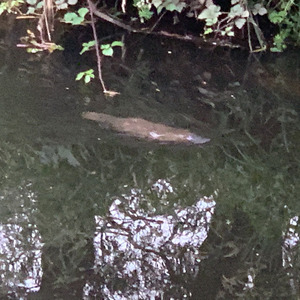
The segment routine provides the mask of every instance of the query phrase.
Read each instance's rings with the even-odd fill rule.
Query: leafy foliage
[[[200,19],[205,20],[206,24],[206,26],[211,26],[217,23],[218,22],[218,18],[221,14],[220,10],[220,6],[214,5],[215,4],[209,6],[209,7],[205,9],[199,14],[198,19]]]
[[[71,12],[66,13],[64,16],[64,21],[73,25],[80,25],[84,23],[85,16],[88,12],[88,9],[86,8],[80,8],[77,13]]]
[[[205,35],[209,34],[213,32],[218,35],[225,36],[235,36],[234,28],[241,29],[243,28],[250,15],[248,8],[242,1],[236,0],[231,0],[231,6],[230,11],[227,13],[221,11],[221,7],[213,4],[206,8],[198,15],[198,19],[204,20],[206,25],[205,31],[204,33]]]
[[[16,11],[21,4],[23,4],[23,1],[21,0],[14,0],[10,1],[5,1],[0,3],[0,15],[4,13],[5,12],[12,13]]]
[[[279,30],[272,40],[273,44],[271,51],[278,52],[286,49],[286,41],[288,40],[298,45],[300,44],[300,39],[299,35],[300,27],[300,3],[295,1],[286,0],[268,1],[264,0],[259,2],[252,0],[231,0],[229,11],[223,11],[220,5],[215,4],[210,0],[202,0],[189,2],[186,0],[134,0],[133,5],[137,9],[138,17],[142,23],[152,18],[157,15],[161,15],[166,12],[179,13],[195,18],[204,22],[205,26],[203,32],[204,36],[212,35],[223,38],[235,36],[238,31],[243,29],[247,26],[249,48],[252,50],[251,39],[250,35],[255,34],[262,50],[266,44],[262,32],[264,28],[260,28],[256,16],[264,16],[268,17],[269,21],[277,26]],[[39,15],[43,22],[43,12],[49,11],[42,0],[13,0],[0,2],[0,16],[3,12],[31,15]],[[75,4],[79,4],[77,0],[55,0],[51,3],[54,12],[65,10],[64,16],[59,20],[73,26],[86,24],[86,16],[89,10],[84,6],[80,7],[77,12],[71,9]],[[112,48],[107,45],[102,45],[102,54],[110,56],[113,54]],[[29,52],[34,53],[47,48],[48,47],[30,47]],[[82,53],[89,50],[89,47],[83,49]],[[123,13],[126,12],[122,4]],[[56,50],[55,46],[52,50]]]
[[[262,36],[257,31],[258,25],[253,17],[268,15],[269,20],[273,23],[279,25],[280,31],[274,38],[274,47],[271,48],[271,51],[283,51],[286,47],[285,42],[286,38],[291,38],[295,43],[300,44],[299,32],[300,28],[300,4],[293,1],[286,0],[282,0],[274,7],[273,2],[262,1],[260,4],[255,1],[231,0],[231,5],[229,13],[222,11],[220,6],[215,4],[211,1],[199,1],[202,5],[198,6],[196,17],[200,20],[205,21],[204,35],[208,35],[212,33],[216,36],[235,36],[235,30],[241,30],[246,24],[254,26],[254,31],[257,35],[258,39],[262,40]],[[153,7],[159,15],[164,10],[174,12],[174,11],[182,13],[185,9],[189,16],[194,15],[190,12],[192,6],[186,2],[177,0],[175,1],[168,1],[156,0],[152,1],[144,0],[136,0],[134,5],[138,10],[139,16],[142,21],[150,19],[154,14]]]
[[[147,1],[149,0],[134,0],[134,5],[138,10],[138,14],[140,19],[142,23],[146,20],[149,20],[153,16],[153,12],[150,11],[151,8],[151,4]]]
[[[83,47],[80,53],[81,56],[83,53],[88,51],[92,49],[91,48],[95,46],[96,43],[94,39],[93,41],[92,41],[85,43],[82,44]]]
[[[155,0],[151,2],[155,7],[157,9],[157,13],[160,14],[163,9],[165,9],[172,12],[173,11],[182,12],[182,10],[186,7],[186,3],[179,0],[171,1],[173,0],[168,0],[164,1],[160,0]]]
[[[76,79],[78,81],[82,79],[84,79],[85,84],[86,83],[90,83],[88,82],[92,81],[90,80],[95,78],[94,71],[93,69],[89,69],[89,70],[81,72],[77,74]]]
[[[122,47],[123,45],[124,44],[120,41],[115,41],[110,44],[102,44],[101,46],[102,54],[106,56],[112,56],[113,54],[113,47],[118,47],[116,46]]]
[[[144,20],[148,20],[152,17],[154,13],[150,10],[154,7],[159,15],[163,10],[164,10],[172,12],[182,12],[183,10],[187,5],[185,2],[178,0],[165,0],[167,1],[157,0],[152,1],[146,0],[139,0],[134,2],[134,6],[137,7],[139,15],[141,21],[144,22]]]
[[[300,45],[300,37],[299,33],[300,29],[300,3],[295,1],[282,0],[274,7],[270,7],[268,14],[269,20],[273,23],[279,26],[280,31],[275,36],[273,42],[274,44],[270,51],[276,52],[280,52],[287,48],[285,41],[288,38],[292,39],[296,44]]]

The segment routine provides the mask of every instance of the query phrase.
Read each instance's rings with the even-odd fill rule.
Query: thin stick
[[[88,0],[89,10],[89,11],[91,18],[91,26],[93,31],[93,35],[95,42],[95,47],[97,59],[98,75],[100,82],[102,86],[103,92],[106,93],[107,91],[102,75],[101,64],[101,57],[99,49],[99,45],[98,41],[97,34],[95,26],[94,15],[93,7],[91,1],[92,0]]]
[[[131,26],[124,24],[118,20],[104,13],[100,12],[92,1],[88,0],[89,4],[89,8],[90,12],[91,14],[91,12],[101,19],[102,19],[117,26],[126,30],[130,32],[136,32]]]

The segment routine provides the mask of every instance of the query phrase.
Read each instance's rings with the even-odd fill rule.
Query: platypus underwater
[[[90,112],[84,112],[82,115],[83,118],[99,122],[99,123],[119,132],[125,133],[135,137],[144,139],[153,140],[161,142],[185,143],[198,144],[203,144],[208,142],[211,140],[208,138],[204,138],[195,134],[190,132],[189,130],[171,127],[159,123],[155,123],[139,118],[121,118],[102,113]]]

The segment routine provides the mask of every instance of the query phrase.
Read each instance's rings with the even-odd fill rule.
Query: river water
[[[125,36],[125,49],[116,52],[114,58],[104,58],[103,72],[108,88],[121,94],[113,98],[105,99],[97,82],[87,86],[74,80],[77,73],[95,66],[93,54],[75,55],[73,41],[65,41],[65,52],[32,56],[15,47],[17,41],[1,32],[1,60],[0,139],[0,291],[1,299],[299,299],[299,239],[298,235],[300,158],[299,87],[300,57],[296,50],[280,54],[262,54],[250,55],[241,50],[215,49],[200,49],[193,45],[167,39],[139,36]],[[133,117],[184,129],[212,140],[203,147],[186,143],[162,143],[140,139],[118,132],[81,118],[84,111],[95,111],[124,118]]]

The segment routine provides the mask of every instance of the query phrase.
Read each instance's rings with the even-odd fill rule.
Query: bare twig
[[[42,42],[43,43],[47,42],[51,42],[51,31],[53,31],[54,18],[54,14],[53,1],[51,0],[44,0],[43,12],[40,17],[39,20],[37,29],[39,30],[40,34],[40,38]]]
[[[249,13],[249,17],[247,19],[248,37],[248,41],[249,47],[251,52],[256,52],[265,51],[266,49],[266,42],[263,34],[261,30],[255,21],[252,13],[251,10],[248,9]],[[258,41],[260,46],[260,48],[256,50],[253,50],[251,40],[250,24],[252,25]]]
[[[99,11],[95,5],[91,0],[88,0],[90,13],[95,15],[101,19],[108,22],[113,24],[130,32],[138,32],[131,27],[132,26],[127,25],[116,19],[106,14]]]
[[[140,33],[146,35],[150,34],[153,35],[162,36],[175,39],[193,42],[198,46],[206,46],[211,44],[212,46],[220,45],[224,46],[225,45],[231,48],[235,48],[240,47],[227,42],[224,44],[214,40],[212,42],[209,40],[205,40],[202,38],[189,35],[184,35],[176,34],[161,30],[162,31],[153,31],[157,26],[161,19],[164,15],[164,13],[160,16],[158,20],[151,28],[137,29],[134,28],[129,25],[125,24],[119,20],[99,11],[93,2],[90,1],[93,14],[103,20],[113,24],[131,33]]]
[[[108,96],[112,97],[120,93],[113,91],[111,91],[106,89],[102,74],[101,57],[101,55],[99,49],[99,44],[97,36],[97,34],[95,26],[94,14],[95,12],[95,6],[91,0],[88,0],[89,11],[91,19],[91,25],[93,33],[93,35],[95,43],[95,47],[97,59],[98,76],[100,83],[101,83],[104,94],[108,95]]]
[[[124,13],[126,12],[126,3],[127,1],[126,0],[122,0],[122,4],[121,5],[123,14]]]
[[[99,49],[99,44],[97,36],[96,27],[95,29],[94,11],[92,5],[93,5],[91,1],[92,0],[88,0],[89,10],[89,11],[91,18],[91,25],[95,42],[95,47],[97,59],[98,75],[100,82],[102,86],[104,94],[107,91],[102,75],[101,64],[101,57]]]

